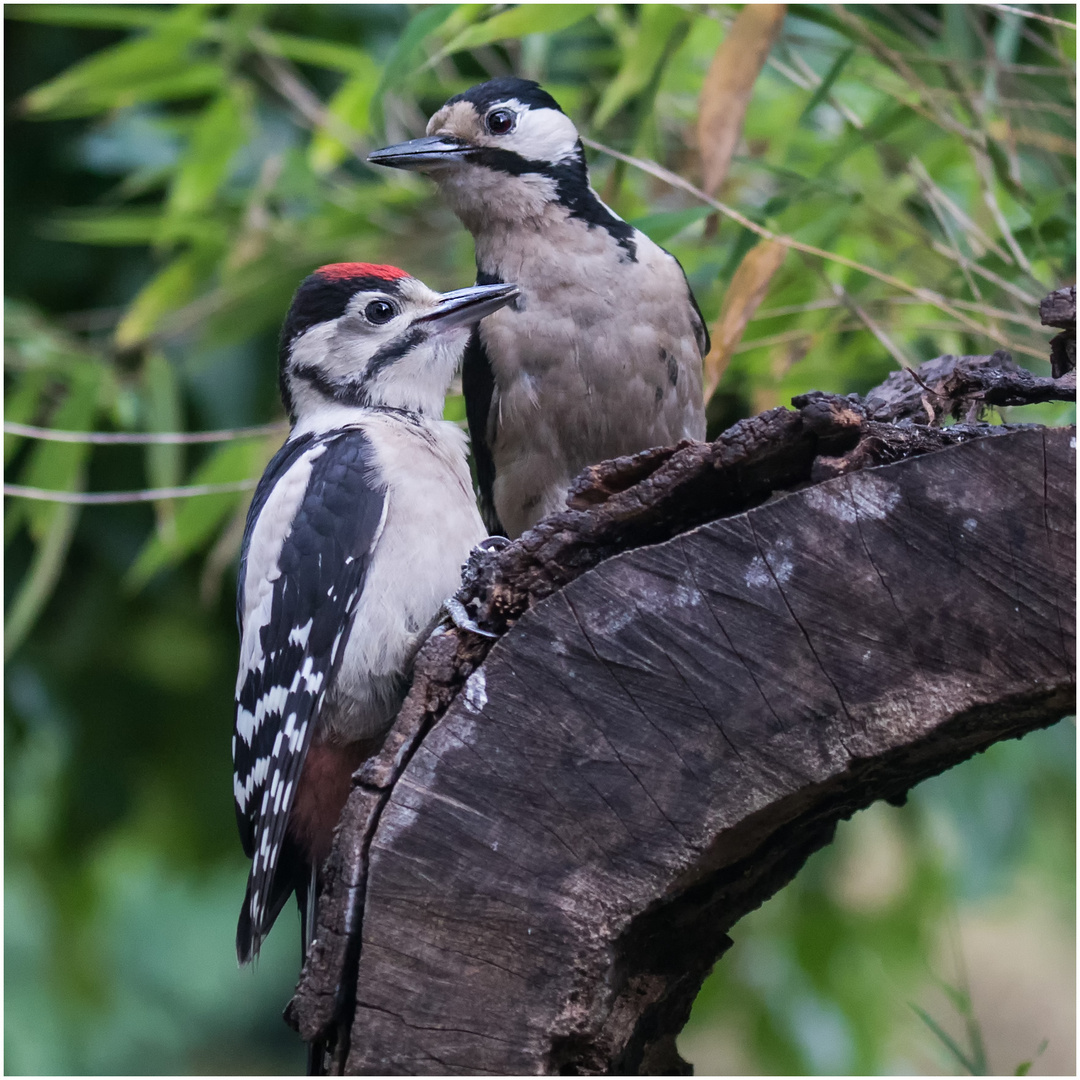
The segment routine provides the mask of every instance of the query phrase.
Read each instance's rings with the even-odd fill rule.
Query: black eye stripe
[[[427,339],[428,334],[425,328],[414,325],[404,333],[383,345],[369,360],[365,374],[365,379],[370,380],[382,370],[402,358]]]

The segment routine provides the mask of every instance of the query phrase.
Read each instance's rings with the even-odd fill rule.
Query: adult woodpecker
[[[285,322],[280,345],[280,391],[292,423],[291,435],[266,468],[253,497],[243,539],[238,586],[238,618],[241,638],[233,751],[236,815],[245,852],[253,860],[235,942],[240,963],[252,960],[288,896],[295,891],[301,911],[305,954],[310,943],[318,869],[325,858],[355,770],[377,747],[405,694],[408,664],[423,631],[456,588],[469,551],[486,536],[471,490],[464,431],[441,419],[445,394],[474,324],[518,295],[513,284],[478,286],[440,295],[395,267],[346,262],[322,267],[300,284]]]
[[[464,359],[463,382],[482,510],[489,528],[515,538],[545,515],[563,508],[568,484],[581,469],[600,460],[705,435],[701,361],[710,346],[707,329],[678,260],[612,212],[591,189],[582,144],[574,124],[534,81],[499,77],[452,98],[428,121],[428,137],[374,151],[369,162],[429,173],[474,239],[479,284],[514,280],[521,290],[518,300],[487,319],[471,337]]]

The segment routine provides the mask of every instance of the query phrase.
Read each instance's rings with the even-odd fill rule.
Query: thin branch
[[[52,490],[13,484],[3,484],[3,495],[42,501],[80,505],[110,505],[153,502],[164,499],[195,497],[240,492],[253,489],[256,485],[255,478],[233,482],[148,489],[134,491],[93,493]]]
[[[958,256],[953,250],[936,239],[932,239],[931,243],[934,250],[938,253],[952,261],[956,261],[960,267],[991,282],[1026,304],[1037,306],[1040,299],[1022,288],[983,267],[978,263],[965,257],[962,253]]]
[[[788,46],[789,55],[799,68],[806,80],[810,82],[815,91],[821,84],[823,79],[794,47]],[[826,97],[829,104],[835,109],[857,130],[863,130],[864,125],[857,113],[842,102],[834,92],[830,91]],[[791,78],[789,71],[780,71],[784,74]],[[797,85],[795,79],[790,80]]]
[[[990,318],[996,318],[1011,322],[1039,332],[1046,333],[1046,327],[1033,318],[1014,312],[970,301],[955,300],[951,302],[959,308],[985,315]],[[907,298],[889,298],[887,302],[898,304],[910,304],[918,302]]]
[[[834,295],[844,307],[854,314],[866,327],[893,358],[902,369],[912,370],[913,366],[909,359],[884,331],[839,283],[829,282],[822,267],[818,267],[822,277],[831,288]]]
[[[977,256],[981,255],[980,246],[991,251],[1007,264],[1012,261],[1010,255],[1004,250],[961,209],[934,180],[917,155],[913,155],[908,163],[907,169],[916,179],[920,186],[930,192],[950,213],[965,231],[969,243]]]
[[[158,445],[219,443],[242,439],[284,434],[288,429],[288,425],[282,422],[251,427],[199,432],[110,433],[74,431],[46,428],[9,421],[3,421],[3,433],[41,440],[69,443],[113,445]]]
[[[1059,76],[1063,73],[1060,65],[1044,65],[1009,63],[983,57],[958,57],[936,56],[921,52],[897,49],[897,55],[912,62],[942,67],[965,68],[980,68],[992,66],[1001,72],[1016,75]],[[811,38],[793,33],[785,32],[783,39],[784,43],[802,45],[818,49],[822,48],[821,38]],[[953,93],[941,87],[935,87],[936,92],[946,95]],[[833,47],[838,51],[843,47],[838,45]]]
[[[985,134],[969,128],[945,109],[939,100],[934,88],[929,85],[904,61],[903,57],[874,34],[865,23],[863,19],[839,5],[833,4],[832,9],[839,19],[854,31],[875,57],[904,80],[909,88],[919,95],[921,105],[906,100],[886,86],[875,83],[876,87],[947,131],[960,136],[966,143],[973,143],[981,148],[985,147]]]
[[[976,166],[976,172],[981,182],[983,199],[1017,264],[1031,279],[1038,280],[1030,263],[1011,231],[994,193],[994,177],[991,159],[986,152],[976,147],[971,147]]]
[[[1012,14],[1018,14],[1026,18],[1034,19],[1049,24],[1076,31],[1077,24],[1010,5],[997,3],[983,3],[981,6],[994,10]]]

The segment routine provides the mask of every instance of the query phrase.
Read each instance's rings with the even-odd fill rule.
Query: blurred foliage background
[[[1060,5],[693,6],[689,5],[5,5],[7,65],[5,421],[123,435],[209,431],[278,423],[274,338],[297,281],[322,262],[391,261],[443,290],[472,282],[472,243],[423,177],[366,166],[366,149],[422,134],[426,118],[448,95],[508,72],[542,81],[588,137],[594,182],[605,201],[680,257],[713,330],[711,431],[808,390],[865,391],[901,362],[1005,348],[1040,374],[1049,369],[1036,303],[1050,289],[1075,280],[1075,7]],[[278,430],[208,443],[98,444],[4,436],[7,482],[74,494],[218,484],[210,495],[114,505],[7,499],[5,529],[5,1065],[11,1073],[276,1072],[302,1069],[302,1048],[278,1018],[298,971],[298,934],[284,918],[255,971],[236,971],[232,940],[246,873],[232,819],[229,754],[235,657],[234,568],[248,489],[284,434]],[[735,928],[735,946],[705,985],[680,1045],[701,1071],[814,1073],[1075,1071],[1075,726],[1070,721],[989,752],[918,788],[903,809],[877,805],[848,822],[791,886]],[[1012,418],[1072,423],[1073,410],[1049,405]]]

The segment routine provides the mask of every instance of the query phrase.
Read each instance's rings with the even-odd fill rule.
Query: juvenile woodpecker
[[[474,239],[479,283],[517,282],[519,299],[484,322],[470,340],[463,365],[463,382],[482,511],[490,529],[515,538],[545,515],[563,508],[569,482],[584,467],[605,459],[705,435],[701,362],[709,347],[708,332],[678,260],[612,212],[590,187],[583,147],[574,124],[534,81],[499,77],[452,98],[428,121],[428,137],[374,151],[369,162],[429,173]]]
[[[324,266],[305,280],[295,294],[280,339],[280,388],[293,428],[259,482],[246,520],[238,582],[238,618],[241,640],[233,741],[235,807],[244,850],[253,861],[237,932],[239,962],[252,960],[289,894],[296,892],[302,915],[305,954],[310,943],[318,869],[330,850],[332,834],[348,794],[351,774],[377,747],[405,694],[409,657],[443,601],[455,591],[469,552],[486,534],[471,491],[465,432],[441,419],[445,395],[473,325],[517,296],[514,284],[478,286],[440,295],[395,267],[349,263]]]

